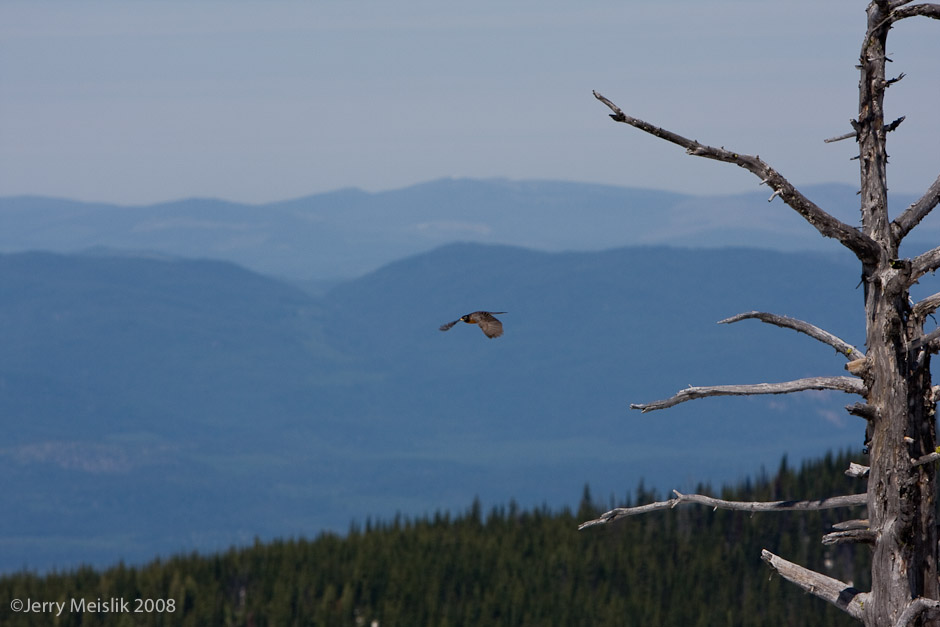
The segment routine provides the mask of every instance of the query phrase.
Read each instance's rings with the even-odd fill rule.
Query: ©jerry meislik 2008
[[[20,613],[52,614],[59,616],[66,611],[73,613],[175,613],[176,605],[175,599],[136,599],[130,600],[112,597],[107,599],[97,598],[93,600],[82,598],[77,599],[73,598],[68,600],[44,601],[29,599],[13,599],[10,604],[10,608],[15,612]]]

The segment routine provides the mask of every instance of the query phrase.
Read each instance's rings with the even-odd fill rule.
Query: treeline
[[[477,501],[465,513],[410,519],[399,516],[391,520],[352,527],[345,537],[326,533],[314,539],[280,540],[208,556],[178,556],[139,567],[117,566],[100,572],[89,568],[41,576],[25,573],[0,578],[2,625],[105,625],[242,626],[507,626],[684,625],[822,626],[855,624],[844,614],[777,577],[759,558],[764,547],[783,557],[867,589],[869,556],[865,547],[822,546],[819,539],[835,521],[860,517],[860,510],[795,513],[735,513],[690,505],[627,519],[616,524],[577,531],[577,525],[608,508],[596,505],[586,488],[578,511],[523,510],[513,504],[484,512]],[[843,475],[850,461],[862,460],[842,453],[792,469],[784,461],[776,473],[720,490],[719,497],[740,500],[769,500],[815,498],[864,491],[864,482]],[[13,612],[11,601],[65,603],[59,617],[51,604],[48,612]],[[626,501],[632,506],[667,497],[640,486]],[[84,612],[74,604],[85,599]]]

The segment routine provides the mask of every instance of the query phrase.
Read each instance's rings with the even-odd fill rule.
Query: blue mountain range
[[[616,500],[642,483],[661,492],[735,480],[778,465],[784,455],[795,461],[862,445],[865,424],[842,409],[859,399],[840,393],[706,399],[643,415],[628,405],[664,398],[689,385],[778,381],[818,375],[844,375],[844,359],[829,347],[794,332],[752,321],[720,326],[715,322],[747,310],[771,311],[807,320],[862,348],[864,325],[859,269],[850,254],[828,241],[830,251],[781,251],[750,247],[634,245],[576,252],[477,242],[446,243],[406,255],[350,280],[340,278],[356,266],[338,259],[303,276],[283,262],[274,277],[215,256],[216,229],[194,247],[209,251],[198,260],[152,241],[82,237],[74,214],[74,252],[48,252],[66,246],[48,239],[65,209],[46,210],[46,233],[29,244],[47,250],[0,254],[0,411],[7,436],[0,448],[0,470],[8,480],[1,496],[0,570],[66,568],[82,563],[138,562],[180,551],[207,551],[266,538],[344,531],[352,521],[464,509],[476,496],[485,504],[571,505],[589,483],[594,494]],[[492,340],[468,324],[440,333],[439,325],[478,309],[501,311],[506,335]],[[275,238],[255,257],[273,263],[280,246]],[[347,253],[353,259],[366,243],[353,237]],[[303,279],[331,278],[311,292]],[[341,192],[337,198],[363,199],[362,192]],[[515,221],[538,224],[538,212]]]

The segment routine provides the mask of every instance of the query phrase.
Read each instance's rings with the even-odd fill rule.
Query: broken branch
[[[846,406],[845,408],[848,413],[865,419],[870,421],[874,420],[878,417],[878,413],[877,409],[869,405],[860,403],[854,403],[856,404]]]
[[[921,324],[940,307],[940,292],[939,292],[925,298],[914,305],[912,309],[911,318]]]
[[[851,586],[843,582],[800,566],[777,556],[765,549],[761,554],[762,560],[766,562],[785,579],[797,585],[804,590],[840,608],[854,618],[861,620],[864,615],[864,606],[870,595],[869,593],[863,593]]]
[[[720,321],[719,324],[728,324],[747,319],[757,319],[767,323],[785,328],[789,328],[809,336],[833,347],[840,353],[852,359],[860,359],[865,357],[864,353],[836,336],[807,322],[790,317],[765,312],[750,311],[733,316]]]
[[[923,344],[929,352],[933,353],[940,352],[940,328],[939,328],[926,335],[923,339]]]
[[[850,542],[868,544],[874,544],[878,534],[868,529],[852,529],[848,530],[837,531],[826,534],[822,537],[822,545],[832,545],[846,543]]]
[[[935,461],[940,460],[940,452],[934,452],[923,456],[917,459],[912,459],[911,462],[912,467],[916,467],[918,466],[927,464]]]
[[[923,218],[927,216],[940,201],[940,175],[936,180],[932,183],[923,196],[913,203],[892,222],[892,228],[894,236],[898,242],[910,232]]]
[[[897,8],[891,11],[888,18],[893,22],[910,17],[919,16],[927,17],[935,19],[940,19],[940,4],[923,3],[923,4],[910,5]]]
[[[936,271],[940,265],[940,247],[937,247],[914,258],[911,262],[911,273],[909,281],[912,284],[925,274]]]
[[[857,137],[857,131],[854,131],[841,135],[824,139],[824,143],[832,143],[843,140]]]
[[[847,476],[858,478],[863,478],[867,477],[870,471],[870,467],[853,462],[850,462],[849,467],[844,473]]]
[[[906,116],[902,116],[895,120],[884,127],[885,132],[891,132],[897,129],[900,124],[906,119]],[[903,73],[899,78],[886,81],[886,85],[889,85],[903,77]]]
[[[647,404],[631,404],[630,409],[639,409],[644,413],[674,406],[683,402],[700,398],[716,396],[730,396],[781,394],[810,390],[831,390],[862,395],[867,395],[867,390],[862,380],[855,377],[837,376],[835,377],[815,377],[777,383],[766,383],[735,385],[727,385],[695,387],[691,386],[679,392],[671,398],[652,402]]]
[[[844,368],[854,375],[864,377],[870,370],[871,366],[871,362],[867,357],[863,357],[850,361],[845,364]]]
[[[734,164],[751,172],[774,190],[772,197],[779,195],[785,203],[795,210],[824,236],[837,239],[845,246],[854,252],[863,263],[874,262],[878,257],[879,246],[871,238],[855,228],[842,222],[823,210],[808,199],[777,171],[756,156],[747,155],[705,145],[639,119],[626,115],[619,107],[602,95],[594,91],[595,98],[602,102],[613,112],[610,116],[613,120],[631,125],[647,133],[683,147],[688,154]]]

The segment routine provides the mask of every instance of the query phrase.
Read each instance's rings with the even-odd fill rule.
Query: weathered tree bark
[[[864,611],[866,625],[893,625],[916,598],[938,599],[937,542],[935,514],[936,472],[934,464],[911,465],[913,460],[936,450],[934,407],[930,390],[930,354],[922,347],[923,326],[912,319],[909,291],[912,281],[910,260],[898,260],[899,235],[910,228],[893,229],[888,217],[886,165],[887,159],[883,104],[888,81],[885,73],[887,35],[895,20],[890,12],[902,2],[873,1],[868,8],[868,26],[859,61],[860,77],[859,117],[856,123],[861,181],[861,230],[878,243],[880,253],[874,263],[864,264],[867,355],[871,365],[867,372],[867,403],[876,410],[870,424],[870,466],[868,496],[869,527],[876,535],[873,554],[871,599]],[[916,223],[930,209],[914,211],[909,221]]]
[[[872,546],[872,590],[864,594],[836,580],[800,567],[765,551],[762,557],[785,578],[839,607],[869,626],[940,625],[940,592],[936,519],[936,464],[940,459],[936,441],[935,414],[940,388],[931,385],[930,357],[940,350],[940,328],[925,333],[924,323],[940,306],[940,292],[912,304],[909,289],[921,277],[940,268],[940,246],[910,259],[899,259],[900,241],[940,203],[940,176],[921,197],[892,221],[888,218],[886,138],[905,118],[885,124],[883,106],[886,89],[904,76],[886,77],[886,44],[889,31],[896,21],[917,16],[940,19],[940,4],[916,3],[911,0],[873,0],[867,8],[867,26],[859,61],[859,114],[852,122],[853,132],[826,141],[855,138],[859,146],[861,227],[857,228],[840,222],[799,192],[786,178],[760,158],[702,144],[624,113],[616,104],[594,91],[594,95],[612,111],[610,118],[686,148],[687,154],[732,163],[753,173],[779,197],[824,236],[834,238],[854,253],[862,265],[867,350],[865,354],[828,332],[803,321],[764,312],[749,312],[721,321],[726,323],[752,318],[804,333],[830,345],[850,360],[845,367],[856,377],[818,377],[774,384],[689,387],[669,399],[630,406],[646,412],[709,396],[788,393],[810,389],[832,389],[861,395],[866,401],[845,408],[866,420],[870,466],[849,469],[854,476],[868,477],[867,519],[850,521],[822,539],[827,543],[855,542]],[[583,524],[582,528],[686,502],[711,503],[720,507],[782,509],[781,504],[730,504],[699,495],[676,495],[676,499],[635,508],[617,509]],[[854,505],[862,495],[847,497]],[[802,500],[800,508],[814,502]]]
[[[870,594],[861,592],[843,582],[800,566],[777,556],[764,549],[760,557],[782,576],[806,591],[833,604],[849,614],[852,618],[862,619],[865,614],[865,608],[870,602]]]
[[[671,398],[644,404],[630,404],[631,409],[638,409],[645,413],[650,411],[668,408],[686,401],[713,396],[734,396],[780,394],[786,394],[799,391],[816,390],[831,390],[866,395],[866,390],[862,381],[854,377],[846,377],[816,377],[778,383],[762,383],[754,384],[687,387],[679,392]]]

